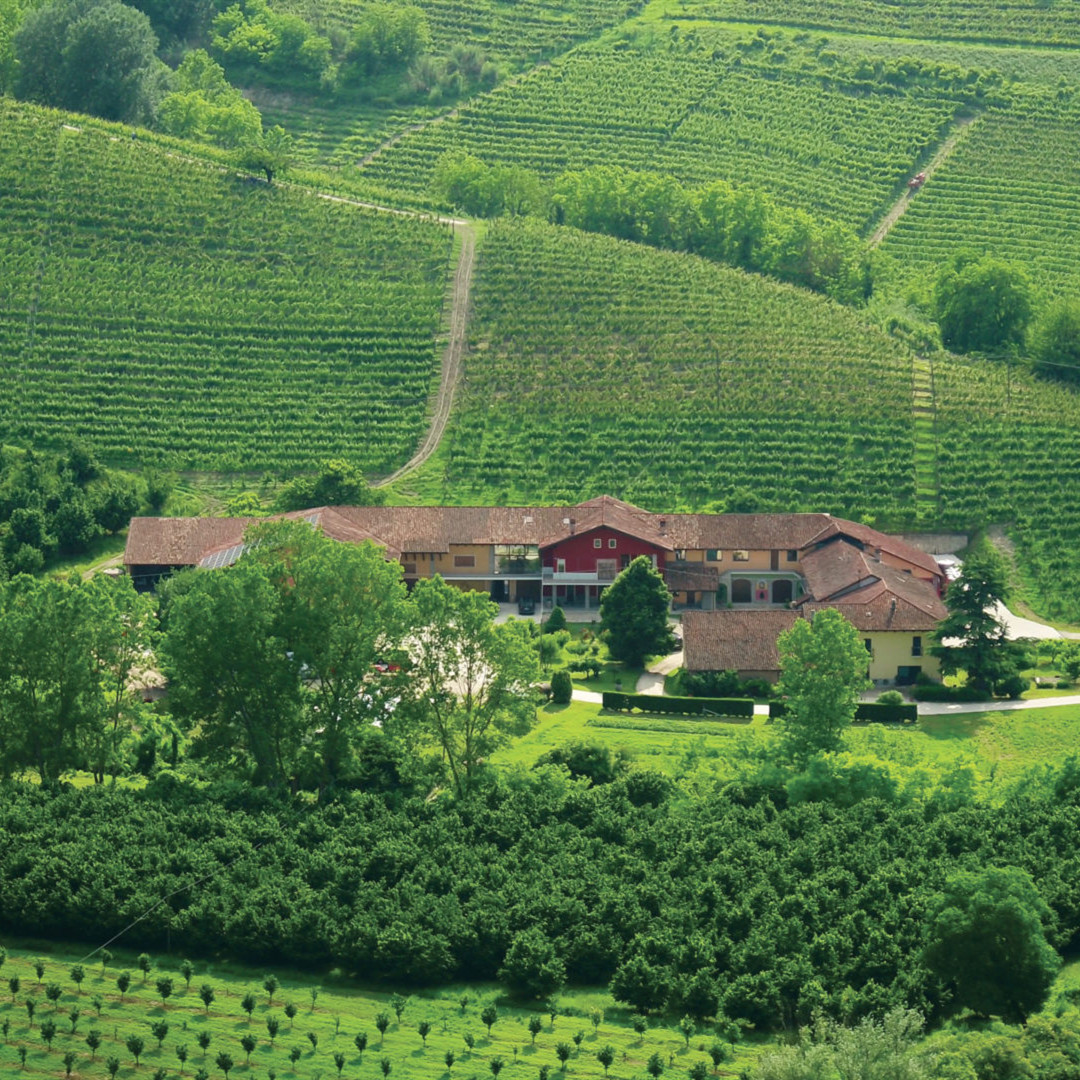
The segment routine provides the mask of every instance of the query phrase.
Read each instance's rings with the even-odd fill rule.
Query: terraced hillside
[[[416,5],[424,10],[429,20],[435,50],[445,49],[456,44],[478,45],[489,58],[502,61],[535,61],[564,51],[574,43],[596,35],[604,28],[618,23],[643,6],[644,0],[564,0],[559,4],[536,3],[508,3],[497,0],[416,0]],[[317,25],[350,28],[356,24],[365,5],[364,0],[275,0],[274,8],[299,13]]]
[[[917,197],[881,249],[892,264],[885,270],[900,286],[931,273],[960,245],[1021,262],[1048,295],[1075,294],[1080,280],[1080,99],[1064,93],[1059,101],[1057,95],[1034,95],[1017,101],[1008,109],[991,109],[973,124],[953,155]]]
[[[314,460],[340,454],[378,472],[408,459],[419,437],[437,368],[435,340],[447,278],[451,236],[439,225],[343,205],[169,156],[151,145],[70,129],[62,116],[0,100],[0,397],[6,437],[24,441],[83,438],[108,459],[138,463],[157,458],[182,466],[219,469],[309,467]]]
[[[914,504],[911,360],[901,347],[828,300],[699,260],[543,224],[507,223],[494,227],[481,248],[465,388],[441,453],[416,483],[431,485],[431,497],[456,502],[582,499],[606,491],[652,507],[701,506],[743,485],[771,506],[860,514],[869,511],[893,521],[911,516]]]
[[[1002,0],[998,2],[974,2],[967,0],[771,0],[684,0],[670,5],[680,16],[706,17],[847,32],[862,32],[881,36],[1072,45],[1080,44],[1080,28],[1074,4],[1047,0]]]
[[[468,151],[489,164],[508,163],[524,166],[549,179],[564,171],[602,163],[670,174],[689,184],[719,178],[768,190],[782,201],[865,228],[883,212],[902,182],[942,139],[962,102],[943,89],[871,94],[844,71],[831,75],[807,71],[801,54],[790,63],[755,54],[751,45],[733,49],[726,39],[688,34],[661,40],[643,32],[630,40],[581,48],[518,83],[499,89],[462,110],[457,118],[408,135],[365,168],[361,175],[381,191],[406,192],[419,199],[432,198],[432,179],[439,157],[448,150]]]

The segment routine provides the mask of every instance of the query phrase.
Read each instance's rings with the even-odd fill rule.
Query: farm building
[[[714,670],[710,665],[763,674],[775,669],[775,638],[783,626],[825,604],[839,608],[866,633],[874,678],[910,681],[917,669],[935,674],[934,662],[914,651],[944,613],[939,597],[945,576],[933,557],[897,538],[826,514],[655,514],[605,495],[568,507],[323,507],[282,515],[284,519],[303,520],[341,542],[373,541],[402,566],[406,585],[437,574],[462,588],[486,591],[497,601],[535,600],[547,606],[595,610],[607,585],[638,555],[649,558],[666,579],[675,611],[683,611],[688,664],[695,670]],[[243,552],[245,531],[263,519],[181,518],[133,518],[123,561],[138,588],[152,588],[163,576],[185,567],[220,568],[235,562]],[[898,653],[899,633],[907,634],[907,654]],[[743,640],[743,655],[730,652],[735,640]]]

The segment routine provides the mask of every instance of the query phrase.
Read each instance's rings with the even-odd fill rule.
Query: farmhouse
[[[841,609],[866,635],[873,678],[911,681],[920,670],[934,674],[933,661],[922,654],[921,643],[945,612],[939,597],[945,575],[932,557],[896,537],[825,514],[655,514],[606,495],[567,507],[321,507],[280,516],[304,521],[342,542],[372,541],[402,565],[406,585],[437,574],[461,588],[485,591],[502,603],[528,597],[547,606],[596,609],[606,586],[637,556],[648,557],[666,579],[675,609],[683,611],[687,666],[697,671],[728,668],[776,677],[775,640],[780,630],[824,605]],[[151,588],[164,576],[183,567],[220,568],[235,562],[244,550],[246,529],[264,519],[180,518],[135,518],[131,524],[123,562],[138,588]]]

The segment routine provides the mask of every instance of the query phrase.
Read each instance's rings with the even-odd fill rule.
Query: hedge
[[[636,707],[644,712],[687,715],[716,715],[728,717],[753,717],[754,703],[753,699],[682,697],[604,692],[601,698],[604,708],[619,711],[628,711]]]
[[[918,718],[917,705],[912,704],[892,705],[877,703],[862,703],[857,706],[854,719],[857,722],[896,723],[915,723]],[[787,706],[782,702],[774,702],[769,705],[769,719],[783,718]]]
[[[911,692],[917,701],[940,702],[976,702],[989,700],[989,696],[967,685],[957,687],[934,683],[914,685]]]

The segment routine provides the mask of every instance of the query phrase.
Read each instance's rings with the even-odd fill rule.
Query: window
[[[722,551],[718,549],[707,549],[706,554],[706,560],[710,562],[717,562],[722,561]]]
[[[788,562],[796,562],[798,559],[798,551],[795,549],[788,549],[786,553],[786,558]]]
[[[616,575],[616,559],[597,559],[596,563],[597,577],[599,581],[613,581]]]
[[[454,555],[454,568],[475,568],[475,555]]]
[[[631,559],[629,554],[622,554],[620,560],[620,569],[626,569],[630,565]]]
[[[911,654],[914,657],[922,657],[922,641],[921,636],[913,636]]]
[[[561,574],[566,572],[566,562],[565,558],[557,558],[556,561],[556,572]]]
[[[749,550],[734,550],[732,557],[734,561],[749,561]]]
[[[403,569],[405,576],[417,576],[417,562],[403,562]]]
[[[593,545],[594,549],[600,549],[602,546],[602,539],[598,537],[593,539]]]
[[[864,639],[864,645],[867,652],[872,655],[873,653],[873,648],[872,639]]]
[[[615,549],[617,546],[617,542],[616,538],[609,538],[608,543],[608,549]]]

